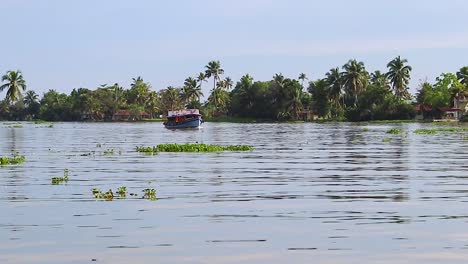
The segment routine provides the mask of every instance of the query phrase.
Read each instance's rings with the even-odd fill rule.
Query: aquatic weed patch
[[[18,153],[14,153],[12,157],[0,157],[0,165],[4,165],[17,164],[25,162],[25,156],[19,155]]]
[[[249,151],[253,150],[253,146],[243,145],[231,145],[227,146],[206,144],[192,144],[188,143],[186,144],[160,144],[156,146],[150,147],[137,147],[136,150],[138,152],[148,153],[169,152],[203,152],[207,153],[212,152],[235,151]]]
[[[93,195],[95,199],[110,201],[114,200],[114,198],[125,199],[127,195],[127,188],[124,186],[120,186],[115,193],[112,189],[107,190],[109,191],[104,192],[97,188],[94,188],[91,190]],[[143,190],[142,189],[143,195],[140,199],[144,199],[148,200],[155,201],[157,200],[156,195],[156,190],[152,188],[147,188]],[[138,194],[134,193],[129,193],[129,195],[134,197],[137,198]]]
[[[156,191],[157,190],[148,188],[143,190],[144,195],[143,196],[144,199],[152,200],[153,201],[157,199],[156,196]]]
[[[403,133],[403,130],[401,129],[397,129],[393,128],[395,129],[391,129],[386,132],[388,134],[399,134]]]
[[[439,133],[455,133],[468,132],[468,127],[450,127],[448,128],[442,128],[424,129],[417,129],[412,133],[423,135],[433,135]]]
[[[62,177],[55,177],[51,178],[51,181],[52,185],[59,185],[61,183],[70,181],[69,180],[69,171],[70,170],[66,169],[64,171],[64,176]]]
[[[114,149],[108,149],[104,151],[103,154],[106,155],[114,155]]]

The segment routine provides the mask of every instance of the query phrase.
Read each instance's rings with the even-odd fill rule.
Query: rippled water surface
[[[0,167],[0,263],[411,263],[468,263],[468,146],[467,133],[441,133],[434,135],[420,135],[412,133],[416,129],[436,126],[429,124],[248,124],[205,123],[203,129],[174,131],[164,129],[161,123],[55,123],[53,127],[30,123],[15,124],[6,122],[0,124],[0,156],[9,156],[12,151],[25,155],[26,163]],[[154,156],[136,153],[135,146],[150,146],[162,143],[185,143],[244,144],[255,146],[252,152],[198,153],[162,153]],[[111,201],[95,200],[91,188],[115,189],[125,185],[128,192],[139,195]],[[145,187],[157,189],[157,201],[141,199]],[[65,168],[69,170],[70,180],[59,185],[51,185],[51,177],[63,177]],[[401,128],[404,132],[395,136],[385,132],[392,128]],[[114,154],[103,153],[113,148]]]

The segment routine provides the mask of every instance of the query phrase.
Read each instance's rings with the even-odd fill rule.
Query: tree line
[[[53,90],[46,91],[41,98],[32,90],[27,90],[26,82],[21,71],[8,71],[1,79],[0,91],[6,90],[5,99],[0,102],[0,120],[32,120],[39,119],[51,121],[112,120],[119,111],[125,110],[133,121],[144,117],[155,118],[165,114],[170,110],[187,108],[199,108],[205,117],[228,116],[267,120],[301,120],[312,115],[324,120],[344,120],[353,121],[376,120],[411,119],[416,115],[415,104],[427,105],[436,113],[440,107],[451,107],[452,98],[461,94],[468,94],[468,66],[463,67],[456,73],[442,73],[433,84],[426,81],[421,83],[416,96],[409,94],[409,82],[412,69],[407,60],[399,56],[388,62],[386,72],[378,70],[369,73],[363,62],[352,59],[340,67],[331,68],[321,79],[309,80],[303,72],[296,78],[288,78],[279,73],[275,74],[270,81],[257,81],[249,74],[244,75],[235,84],[230,77],[223,78],[224,70],[219,61],[211,61],[205,66],[205,70],[193,77],[188,77],[180,87],[171,86],[157,91],[152,90],[151,84],[138,77],[133,79],[129,89],[124,88],[117,83],[110,85],[105,84],[93,89],[82,88],[74,89],[69,95]],[[207,100],[201,104],[202,86],[211,79],[213,84]]]

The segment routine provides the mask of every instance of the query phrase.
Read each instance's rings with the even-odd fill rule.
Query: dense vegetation
[[[225,72],[219,61],[211,61],[205,67],[205,71],[201,72],[195,77],[188,77],[181,87],[170,87],[154,92],[149,84],[140,77],[134,78],[130,87],[126,89],[117,84],[111,85],[102,85],[93,90],[85,88],[74,89],[69,95],[52,90],[47,91],[41,98],[32,90],[28,90],[21,71],[9,71],[3,76],[0,91],[6,90],[6,97],[0,104],[0,120],[33,120],[38,119],[51,121],[110,120],[134,120],[155,118],[172,110],[184,108],[200,108],[205,118],[224,117],[246,119],[279,120],[305,120],[315,116],[323,120],[347,120],[352,121],[410,119],[416,115],[414,104],[426,105],[435,117],[440,108],[452,106],[452,98],[462,93],[468,93],[468,65],[455,74],[451,73],[442,73],[434,83],[424,82],[420,85],[418,93],[414,98],[408,91],[411,69],[406,59],[397,57],[388,63],[386,72],[377,71],[369,72],[363,63],[353,59],[342,66],[330,69],[323,78],[309,81],[305,73],[300,73],[297,79],[284,77],[281,73],[275,74],[271,80],[257,81],[249,74],[244,75],[235,85],[230,77],[222,78]],[[199,98],[203,96],[201,86],[210,79],[214,82],[207,100],[202,104]]]
[[[185,144],[160,144],[156,146],[150,147],[137,147],[136,150],[138,152],[148,153],[169,152],[212,152],[233,151],[248,151],[253,150],[253,147],[245,145],[232,145],[226,146],[207,144],[195,144],[187,143]]]

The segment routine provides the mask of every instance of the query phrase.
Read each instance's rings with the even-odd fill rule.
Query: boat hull
[[[196,128],[201,126],[202,122],[201,118],[196,118],[198,119],[185,120],[187,121],[179,122],[165,122],[164,125],[166,128],[171,129],[190,128]]]

